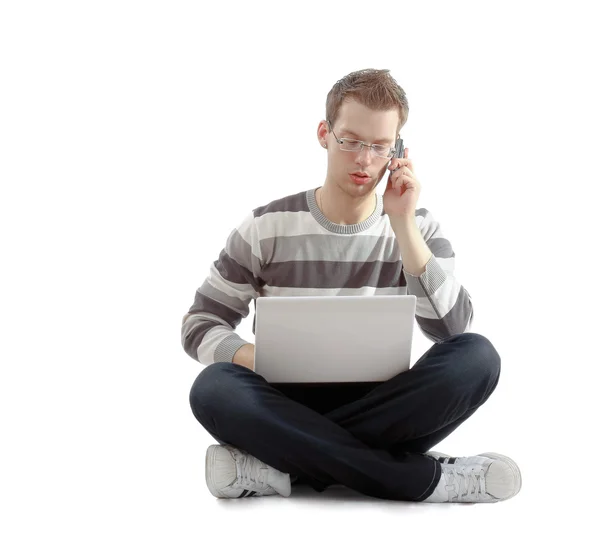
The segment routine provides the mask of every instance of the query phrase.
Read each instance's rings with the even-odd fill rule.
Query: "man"
[[[409,155],[392,153],[409,111],[406,95],[386,70],[367,69],[349,74],[335,84],[327,96],[326,117],[317,127],[318,143],[327,150],[328,164],[324,186],[281,198],[251,211],[231,234],[182,323],[182,346],[190,356],[206,366],[194,382],[189,397],[194,416],[220,444],[209,447],[206,456],[206,481],[212,494],[223,499],[278,494],[289,497],[292,483],[306,483],[319,491],[339,483],[365,494],[384,499],[439,502],[491,502],[510,498],[520,491],[521,477],[517,464],[506,456],[490,453],[458,458],[429,451],[475,412],[495,390],[500,372],[500,357],[490,342],[483,335],[467,332],[473,320],[471,297],[454,275],[454,251],[428,210],[416,207],[421,188]],[[259,296],[320,294],[335,295],[411,294],[417,296],[416,320],[424,335],[436,343],[409,370],[381,383],[355,383],[321,387],[297,385],[271,384],[254,372],[254,347],[232,331],[249,312],[249,302]],[[383,196],[376,194],[376,187],[388,169],[392,171]]]

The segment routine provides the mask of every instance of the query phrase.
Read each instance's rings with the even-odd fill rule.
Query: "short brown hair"
[[[402,126],[407,122],[409,108],[408,101],[405,93],[390,74],[388,69],[366,69],[350,73],[337,81],[327,95],[326,104],[326,118],[333,127],[341,106],[346,99],[353,99],[377,112],[397,108],[399,113],[399,124],[396,135],[398,135]]]

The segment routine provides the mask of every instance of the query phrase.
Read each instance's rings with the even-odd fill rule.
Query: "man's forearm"
[[[400,254],[404,271],[411,275],[418,277],[425,272],[425,266],[432,256],[432,253],[423,238],[420,231],[413,218],[393,220],[390,218],[391,225],[399,245]]]
[[[254,344],[249,343],[242,346],[238,349],[234,355],[232,362],[248,368],[254,371],[254,358],[255,348]]]

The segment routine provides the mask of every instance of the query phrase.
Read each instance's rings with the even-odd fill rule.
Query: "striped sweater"
[[[205,366],[215,362],[231,362],[236,351],[248,342],[235,333],[235,329],[249,313],[249,303],[260,296],[353,295],[416,295],[416,322],[425,337],[435,342],[470,329],[473,318],[473,307],[470,296],[454,275],[455,254],[450,243],[429,211],[424,208],[416,209],[416,222],[426,243],[433,254],[419,278],[408,273],[403,268],[398,244],[389,219],[383,208],[383,197],[378,193],[376,208],[368,219],[354,225],[338,225],[328,220],[316,205],[315,188],[273,201],[250,212],[230,234],[218,258],[210,267],[209,275],[196,291],[194,302],[182,319],[181,342],[186,353]],[[254,315],[253,333],[256,320]]]

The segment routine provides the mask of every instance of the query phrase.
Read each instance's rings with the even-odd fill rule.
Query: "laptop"
[[[412,295],[384,295],[362,296],[329,296],[257,297],[256,302],[255,352],[255,372],[261,375],[270,383],[321,383],[376,382],[385,381],[396,375],[409,369],[416,304],[416,297]]]

